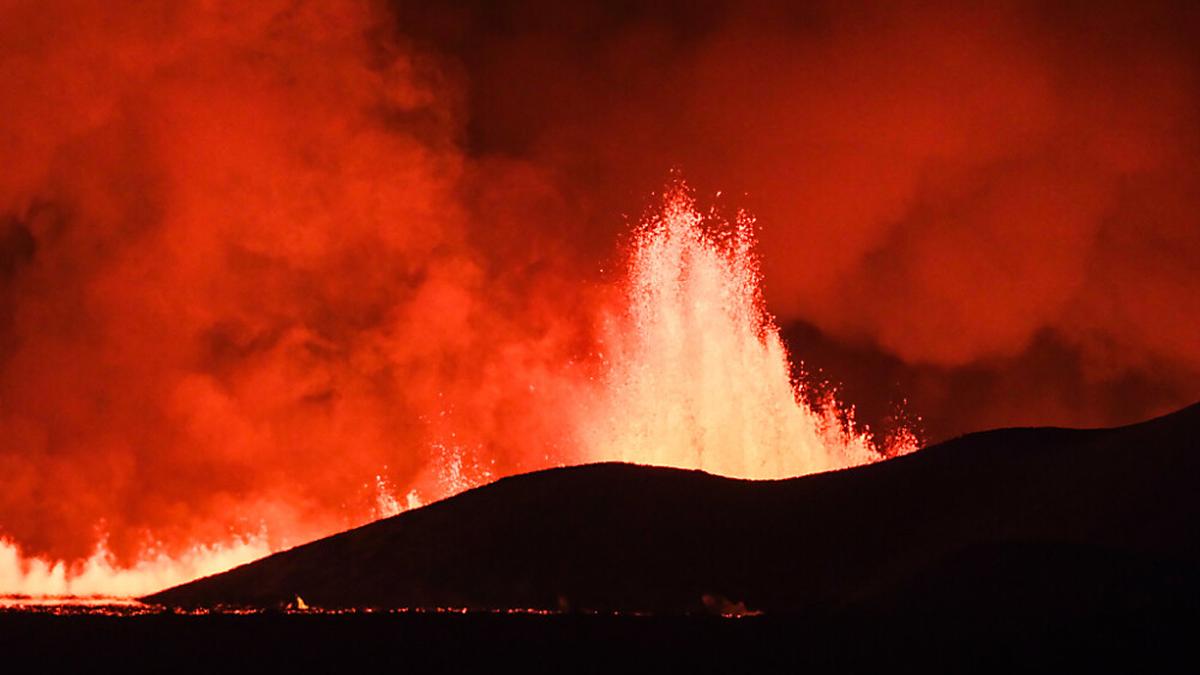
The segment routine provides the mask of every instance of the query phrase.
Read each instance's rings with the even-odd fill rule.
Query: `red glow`
[[[561,464],[616,459],[766,479],[851,466],[916,447],[910,431],[877,439],[841,404],[794,376],[780,328],[808,327],[884,403],[902,373],[923,414],[940,411],[944,433],[1015,424],[1100,425],[1132,420],[1194,400],[1200,365],[1200,254],[1196,31],[1166,8],[925,5],[913,12],[882,3],[728,3],[678,16],[611,3],[545,3],[544,23],[519,14],[511,32],[467,27],[458,35],[459,15],[431,7],[427,26],[398,5],[375,0],[130,3],[0,1],[0,485],[0,593],[138,593],[404,510],[510,474]],[[721,221],[676,187],[620,251],[621,213],[638,208],[669,166],[678,166],[704,190],[727,189],[763,222]]]

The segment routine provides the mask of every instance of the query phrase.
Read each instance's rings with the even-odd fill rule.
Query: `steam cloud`
[[[278,1],[101,5],[88,2],[3,2],[0,8],[0,456],[0,531],[29,553],[69,559],[87,557],[103,534],[117,558],[134,560],[148,544],[171,550],[266,528],[281,544],[362,521],[371,511],[379,471],[402,493],[433,490],[444,453],[458,471],[500,474],[572,458],[571,411],[585,406],[570,380],[586,376],[597,308],[611,301],[604,277],[626,223],[675,165],[703,192],[723,191],[758,217],[768,306],[778,318],[822,337],[829,372],[881,391],[906,378],[912,411],[950,431],[1013,423],[1107,424],[1162,410],[1200,396],[1200,250],[1196,40],[1200,15],[1187,5],[1141,3],[1044,7],[1019,2],[964,8],[932,3],[883,9],[872,3],[662,3],[638,12],[599,2],[461,6]],[[855,362],[878,364],[856,376]]]

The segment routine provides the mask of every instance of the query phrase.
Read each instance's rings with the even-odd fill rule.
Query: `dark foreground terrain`
[[[765,616],[746,618],[559,615],[543,616],[478,614],[324,614],[182,615],[163,613],[128,616],[60,616],[31,612],[0,612],[0,648],[18,672],[351,672],[508,672],[616,673],[637,672],[906,672],[911,670],[957,672],[1020,672],[1051,670],[1058,672],[1154,672],[1191,667],[1194,638],[1187,616],[1142,613],[1096,614],[1084,622],[1048,623],[1031,613],[1031,624],[962,622],[946,616],[858,617]]]
[[[954,616],[972,624],[1011,620],[1024,625],[1087,621],[1099,616],[1172,615],[1194,611],[1200,603],[1200,405],[1134,426],[1103,430],[1013,429],[973,434],[899,459],[850,470],[783,481],[748,482],[685,471],[610,464],[558,469],[509,478],[439,503],[283,552],[239,568],[150,596],[146,602],[175,607],[280,607],[300,596],[313,608],[463,607],[477,610],[523,608],[589,613],[638,612],[669,616],[759,610],[769,615],[864,617]]]

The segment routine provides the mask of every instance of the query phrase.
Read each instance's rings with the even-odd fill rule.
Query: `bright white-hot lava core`
[[[858,465],[916,449],[917,441],[912,432],[901,430],[880,446],[869,432],[855,427],[852,410],[843,408],[829,395],[820,400],[808,400],[801,381],[793,379],[787,352],[775,325],[763,303],[752,218],[740,213],[732,223],[699,212],[685,185],[677,184],[666,192],[661,210],[645,219],[637,231],[628,267],[626,312],[609,322],[601,411],[593,421],[588,440],[596,458],[696,469],[727,476],[760,479],[784,478]]]
[[[881,443],[853,422],[853,414],[828,395],[814,400],[794,374],[779,332],[763,303],[752,219],[740,214],[731,222],[699,212],[686,186],[678,181],[667,189],[661,207],[636,228],[620,290],[620,310],[605,317],[592,379],[563,373],[564,387],[584,404],[562,403],[563,435],[579,444],[573,457],[547,456],[542,466],[576,461],[618,461],[697,469],[734,478],[778,479],[853,466],[915,450],[917,437],[903,428]],[[132,567],[117,566],[102,545],[89,560],[75,564],[23,557],[15,543],[0,538],[0,596],[93,595],[133,597],[226,569],[269,553],[263,533],[217,545],[198,545],[181,557],[150,553]],[[458,468],[466,451],[443,458],[451,469],[438,471],[437,486],[424,495],[375,477],[379,506],[364,518],[390,515],[459,492],[493,476],[485,470],[469,481]]]

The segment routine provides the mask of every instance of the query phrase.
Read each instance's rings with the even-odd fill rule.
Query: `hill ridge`
[[[744,481],[691,470],[609,463],[556,468],[505,478],[445,500],[278,553],[245,566],[148,596],[146,602],[175,606],[279,606],[301,595],[315,607],[434,607],[576,609],[588,611],[704,612],[703,596],[719,596],[770,612],[824,611],[904,605],[942,607],[955,602],[932,591],[931,574],[974,589],[993,604],[1015,596],[1029,570],[1057,569],[1045,602],[1064,611],[1147,597],[1170,604],[1195,596],[1195,578],[1163,587],[1154,570],[1190,570],[1200,559],[1200,538],[1192,524],[1200,517],[1199,404],[1153,420],[1109,429],[1014,428],[969,434],[900,458],[840,471],[774,481]],[[1061,570],[1056,559],[1075,561]]]

